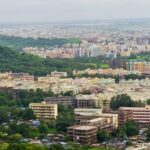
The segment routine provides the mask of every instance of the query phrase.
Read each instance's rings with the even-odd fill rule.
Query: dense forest
[[[37,76],[46,75],[55,70],[60,71],[64,71],[68,72],[69,75],[71,75],[73,70],[75,69],[80,70],[89,68],[96,69],[94,68],[99,68],[105,66],[104,64],[106,64],[107,60],[100,58],[83,58],[65,59],[47,59],[39,58],[39,57],[23,53],[20,53],[16,51],[6,47],[0,47],[0,72],[12,71],[15,72],[27,72],[30,74],[36,75]]]
[[[49,48],[58,46],[59,47],[67,43],[71,43],[71,44],[75,43],[80,44],[81,42],[81,40],[77,38],[65,38],[59,39],[57,38],[51,39],[37,38],[39,39],[27,38],[16,37],[12,36],[0,35],[0,45],[2,46],[6,46],[14,49],[21,50],[25,47],[40,47]]]

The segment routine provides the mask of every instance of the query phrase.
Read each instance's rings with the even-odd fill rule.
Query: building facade
[[[55,104],[59,104],[64,106],[65,107],[70,107],[75,108],[76,106],[76,98],[73,96],[60,96],[58,97],[48,97],[44,98],[44,102],[45,101],[48,103]]]
[[[77,126],[79,125],[75,126],[68,127],[67,131],[68,135],[72,140],[74,142],[79,143],[85,145],[90,145],[96,143],[97,139],[96,141],[97,129],[95,126],[89,126],[81,125]]]
[[[43,120],[56,119],[57,115],[58,115],[58,111],[57,104],[53,104],[47,103],[44,101],[40,103],[31,103],[29,104],[29,108],[32,109],[37,118]]]
[[[147,106],[143,107],[121,107],[119,110],[118,117],[119,121],[119,125],[121,125],[127,121],[131,119],[135,120],[139,125],[139,126],[144,127],[149,126],[150,124],[150,106]]]

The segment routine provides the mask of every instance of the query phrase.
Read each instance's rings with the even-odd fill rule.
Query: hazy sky
[[[102,19],[124,18],[137,18],[150,17],[150,0],[0,0],[0,23],[7,22],[13,22],[11,23],[19,22],[53,22],[57,21],[76,20],[80,20],[85,19],[83,20]]]

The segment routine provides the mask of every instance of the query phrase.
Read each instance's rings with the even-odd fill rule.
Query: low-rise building
[[[118,126],[118,114],[104,113],[102,113],[102,109],[91,109],[81,108],[83,109],[79,108],[75,108],[77,109],[74,109],[75,114],[76,124],[82,124],[87,122],[91,122],[91,126],[92,125],[96,124],[94,123],[98,124],[95,126],[99,126],[99,128],[101,128],[108,125],[108,126],[111,125],[112,125],[112,128],[117,128]],[[100,121],[104,120],[103,121],[103,122]],[[93,122],[94,124],[92,124]]]
[[[125,108],[121,107],[118,112],[118,125],[121,126],[129,120],[132,120],[133,119],[132,110],[126,110]]]
[[[93,95],[77,95],[76,98],[77,104],[77,108],[101,108],[102,107],[102,103],[101,99],[97,96]]]
[[[59,104],[64,106],[65,107],[69,107],[70,106],[74,108],[76,107],[76,98],[73,96],[61,96],[57,97],[48,97],[44,98],[44,102],[45,101],[48,103],[55,104]]]
[[[56,118],[58,114],[57,104],[53,104],[47,103],[44,101],[40,103],[31,103],[29,104],[29,108],[33,110],[34,113],[38,119],[47,120],[52,119],[56,119]]]
[[[150,106],[147,106],[143,107],[123,107],[119,108],[118,118],[119,120],[119,125],[121,125],[125,122],[131,119],[135,120],[139,125],[139,126],[143,127],[148,126],[150,125]]]
[[[84,145],[88,145],[96,143],[97,139],[96,141],[97,129],[95,126],[81,125],[76,125],[78,126],[74,126],[68,127],[67,131],[68,135],[73,141],[74,142],[79,143]]]
[[[99,129],[104,130],[108,132],[112,132],[113,129],[113,125],[112,118],[106,118],[100,117],[98,118],[90,119],[86,120],[82,120],[80,121],[80,125],[85,125],[96,126],[98,130]]]

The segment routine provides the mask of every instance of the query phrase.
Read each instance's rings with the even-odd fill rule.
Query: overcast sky
[[[58,21],[77,20],[81,20],[104,19],[125,18],[141,18],[150,17],[150,0],[0,0],[0,23],[11,22],[11,23],[20,22],[54,22]]]

